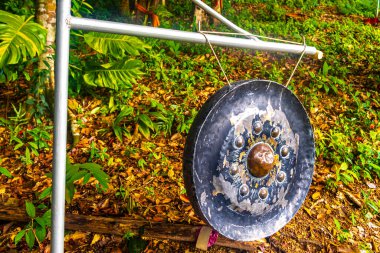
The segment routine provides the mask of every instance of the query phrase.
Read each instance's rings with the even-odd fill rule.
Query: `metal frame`
[[[150,27],[91,19],[72,17],[70,13],[71,5],[71,0],[59,0],[57,8],[57,30],[56,47],[55,80],[56,84],[55,93],[54,128],[53,161],[53,176],[52,215],[52,234],[51,249],[53,253],[59,253],[64,252],[65,189],[66,171],[67,106],[68,88],[69,52],[70,33],[70,29],[78,29],[92,31],[105,32],[147,37],[186,42],[206,44],[208,42],[218,46],[253,49],[257,50],[314,55],[320,59],[323,54],[314,47],[286,43],[268,42],[260,40],[255,36],[237,26],[205,4],[200,0],[191,0],[208,13],[219,20],[234,31],[244,35],[248,39],[214,35],[205,35],[200,33]]]

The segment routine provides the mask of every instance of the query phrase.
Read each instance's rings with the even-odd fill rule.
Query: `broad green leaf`
[[[65,196],[66,201],[69,205],[71,202],[75,192],[75,188],[73,184],[70,184],[66,183]]]
[[[31,149],[32,153],[36,156],[39,156],[39,154],[36,148],[35,150],[32,146]]]
[[[79,172],[79,167],[74,165],[72,165],[68,163],[66,163],[66,182],[70,182],[70,180],[75,174]]]
[[[46,230],[45,226],[36,226],[36,228],[35,232],[36,236],[40,243],[41,242],[45,239],[47,232],[46,234]]]
[[[16,150],[25,145],[23,144],[25,143],[20,142],[22,143],[18,143],[14,148],[14,150]],[[18,141],[20,139],[16,137],[11,139]]]
[[[335,217],[334,219],[334,222],[338,231],[339,229],[340,231],[341,227],[339,220],[338,221]]]
[[[324,62],[322,69],[322,74],[325,76],[329,75],[328,74],[328,72],[330,68],[328,64],[326,63],[328,62]]]
[[[379,213],[379,208],[377,204],[372,200],[368,200],[366,203],[369,207],[373,209],[376,213]]]
[[[32,142],[28,142],[28,143],[32,148],[37,149],[38,149],[38,145],[36,143]]]
[[[128,106],[128,107],[125,108],[119,113],[114,122],[113,125],[118,125],[122,119],[129,115],[133,113],[133,107]]]
[[[68,177],[67,182],[71,182],[71,183],[76,181],[82,178],[86,175],[87,172],[85,171],[80,171],[76,173],[72,175],[73,176],[69,178]]]
[[[139,70],[142,66],[142,62],[139,60],[127,59],[129,60],[121,60],[117,62],[113,62],[96,67],[86,71],[83,77],[84,81],[89,85],[99,87],[103,87],[118,90],[120,86],[128,86],[134,83],[136,83],[136,79],[140,77],[144,73]]]
[[[122,134],[123,130],[120,126],[114,125],[116,126],[113,126],[114,133],[117,138],[121,143],[122,141]]]
[[[13,177],[11,173],[5,168],[4,167],[0,167],[0,174],[2,174],[9,178],[12,178]]]
[[[93,170],[91,169],[95,168],[100,170],[102,167],[99,165],[95,163],[84,163],[82,164],[75,164],[75,165],[80,167],[81,168],[89,170]]]
[[[151,47],[147,45],[138,38],[125,35],[95,32],[91,32],[84,35],[84,39],[87,44],[92,48],[98,52],[105,55],[110,55],[117,59],[121,59],[128,55],[137,56],[141,52],[146,52],[146,48],[147,49]]]
[[[45,219],[44,219],[41,217],[36,217],[35,220],[40,226],[45,227],[46,226]]]
[[[15,64],[26,61],[29,58],[36,56],[43,52],[46,39],[46,29],[40,25],[32,21],[33,16],[27,18],[23,16],[19,16],[5,11],[0,10],[0,68],[8,64]]]
[[[339,170],[344,171],[348,169],[348,164],[345,162],[343,162],[340,166]]]
[[[91,173],[87,173],[84,177],[83,180],[83,184],[87,184],[89,180],[91,177]]]
[[[83,163],[85,164],[81,164],[81,167],[86,169],[90,171],[92,174],[99,182],[105,189],[108,189],[108,180],[109,176],[103,171],[101,170],[101,166],[97,164],[91,163]]]
[[[45,189],[44,189],[40,195],[39,194],[39,199],[41,200],[45,198],[50,195],[51,195],[52,189],[53,188],[49,187]]]
[[[140,125],[139,124],[138,129],[143,136],[148,139],[150,138],[150,132],[149,128],[144,125]]]
[[[29,217],[34,218],[36,213],[35,210],[35,206],[33,205],[34,204],[28,201],[24,202],[26,203],[26,211]]]
[[[26,232],[25,237],[25,239],[29,248],[31,249],[34,245],[35,241],[35,237],[33,233],[32,229],[30,229]]]
[[[32,164],[32,162],[30,156],[30,151],[28,147],[27,146],[25,152],[26,164]]]
[[[375,170],[379,171],[380,173],[380,166],[375,164],[371,162],[367,163]]]
[[[149,129],[154,130],[154,124],[150,118],[146,115],[144,114],[140,114],[138,117],[138,122],[140,125],[144,125],[149,128]]]
[[[45,221],[46,226],[50,227],[51,225],[51,209],[47,210],[42,216],[42,217]]]
[[[19,232],[18,233],[15,237],[14,239],[15,243],[16,246],[18,243],[22,238],[25,234],[26,232],[26,230],[22,230]]]

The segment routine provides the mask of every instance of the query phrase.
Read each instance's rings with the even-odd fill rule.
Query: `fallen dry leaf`
[[[95,244],[97,242],[101,239],[101,235],[99,234],[95,234],[91,242],[91,245]]]

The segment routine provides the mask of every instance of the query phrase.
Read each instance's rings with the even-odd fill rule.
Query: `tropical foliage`
[[[6,65],[11,64],[15,64],[26,61],[26,60],[36,56],[43,52],[45,44],[46,32],[42,26],[32,21],[33,16],[28,17],[15,15],[5,11],[0,10],[0,68],[2,68]]]

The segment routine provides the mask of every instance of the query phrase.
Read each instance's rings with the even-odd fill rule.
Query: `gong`
[[[213,228],[226,237],[234,240],[250,241],[268,237],[285,226],[296,213],[304,201],[311,183],[314,167],[315,153],[313,133],[309,118],[302,104],[290,90],[276,82],[264,80],[251,80],[237,82],[221,89],[208,99],[195,118],[186,141],[183,165],[184,181],[188,196],[197,214]]]

